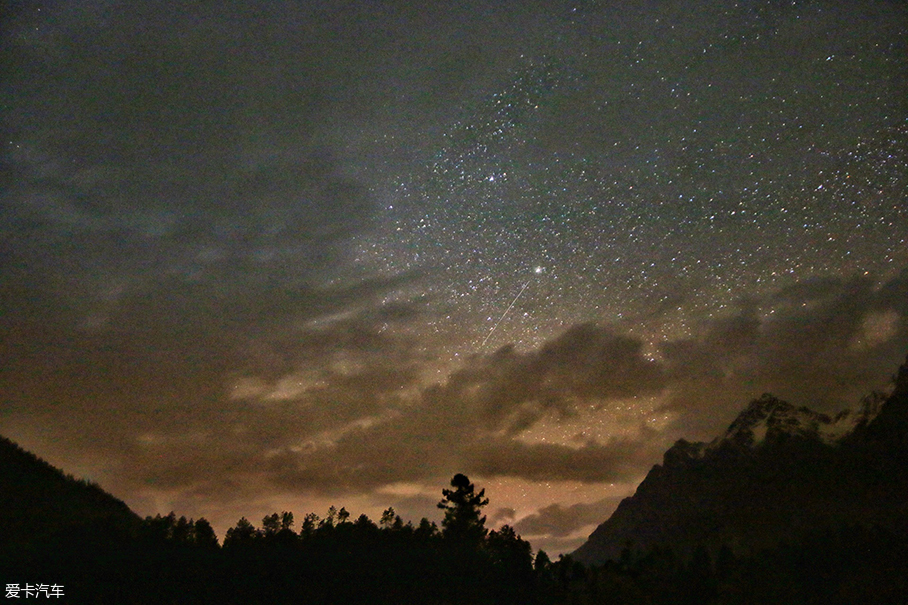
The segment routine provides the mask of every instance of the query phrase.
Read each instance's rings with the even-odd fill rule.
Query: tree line
[[[908,525],[894,531],[857,525],[825,530],[742,556],[728,547],[679,552],[666,545],[639,552],[630,543],[618,559],[599,566],[585,566],[565,555],[552,562],[544,551],[537,552],[508,525],[489,531],[482,510],[490,501],[466,476],[458,473],[438,504],[444,515],[440,526],[424,518],[417,524],[406,522],[389,507],[376,523],[365,514],[353,519],[346,509],[331,507],[323,518],[309,512],[298,526],[292,512],[270,513],[256,526],[244,517],[227,531],[221,544],[208,520],[165,515],[145,518],[133,531],[90,523],[75,533],[69,527],[44,549],[0,553],[0,582],[44,582],[62,586],[68,603],[200,603],[227,604],[333,603],[516,604],[564,605],[607,604],[889,603],[908,595]]]
[[[347,509],[331,507],[324,518],[309,512],[298,526],[293,513],[286,511],[265,516],[258,527],[244,517],[227,531],[221,544],[207,519],[194,520],[170,514],[147,517],[132,529],[90,526],[74,534],[67,531],[25,557],[22,552],[0,553],[0,574],[6,582],[51,582],[63,586],[67,602],[104,603],[478,603],[536,603],[536,563],[549,560],[544,553],[538,553],[509,526],[489,531],[482,510],[490,500],[465,475],[456,474],[438,505],[444,515],[440,526],[424,518],[417,524],[406,522],[389,507],[376,523],[365,514],[353,519]]]

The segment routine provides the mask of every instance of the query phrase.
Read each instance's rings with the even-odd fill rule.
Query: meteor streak
[[[519,292],[515,297],[502,315],[489,332],[481,344],[479,349],[482,349],[485,345],[498,326],[503,320],[508,313],[528,286],[532,280],[528,280],[523,286]]]

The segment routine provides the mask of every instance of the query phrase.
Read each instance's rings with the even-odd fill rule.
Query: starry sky
[[[256,2],[88,2],[12,2],[3,10],[0,61],[0,432],[69,473],[95,481],[143,515],[168,512],[210,519],[220,535],[244,515],[255,521],[276,510],[324,513],[331,504],[376,518],[390,505],[406,519],[439,518],[435,505],[453,473],[462,472],[487,491],[489,526],[508,524],[551,555],[572,550],[626,497],[677,438],[711,440],[763,391],[828,414],[858,406],[861,396],[886,387],[908,350],[908,5],[882,0],[535,2]]]

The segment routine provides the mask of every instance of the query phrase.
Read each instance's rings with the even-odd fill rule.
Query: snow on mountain
[[[868,424],[878,413],[884,400],[882,395],[872,395],[865,398],[859,410],[846,410],[833,417],[813,411],[805,407],[796,407],[765,393],[761,398],[751,402],[729,427],[725,433],[708,445],[706,449],[714,449],[724,443],[732,442],[742,446],[753,447],[761,445],[768,439],[776,439],[783,435],[815,439],[829,445],[837,443],[850,434],[859,426]]]
[[[666,464],[701,459],[708,454],[730,444],[749,449],[754,449],[783,437],[797,437],[815,440],[826,445],[835,445],[848,437],[859,427],[867,425],[878,415],[886,398],[883,394],[875,393],[864,398],[857,410],[845,410],[833,417],[802,407],[796,407],[769,394],[765,394],[758,399],[751,402],[745,410],[741,412],[724,433],[709,442],[691,442],[681,439],[666,453]]]

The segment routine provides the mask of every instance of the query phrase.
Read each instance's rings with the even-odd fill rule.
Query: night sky
[[[210,520],[220,535],[243,514],[255,522],[273,511],[324,514],[330,504],[374,518],[390,505],[405,519],[440,518],[435,504],[454,473],[463,472],[488,493],[490,526],[511,523],[532,545],[554,554],[575,549],[636,485],[676,439],[711,439],[763,391],[828,414],[858,405],[861,395],[884,388],[908,351],[908,5],[900,1],[647,1],[595,2],[8,2],[3,10],[0,75],[0,432],[69,473],[96,481],[142,515],[170,512]]]

